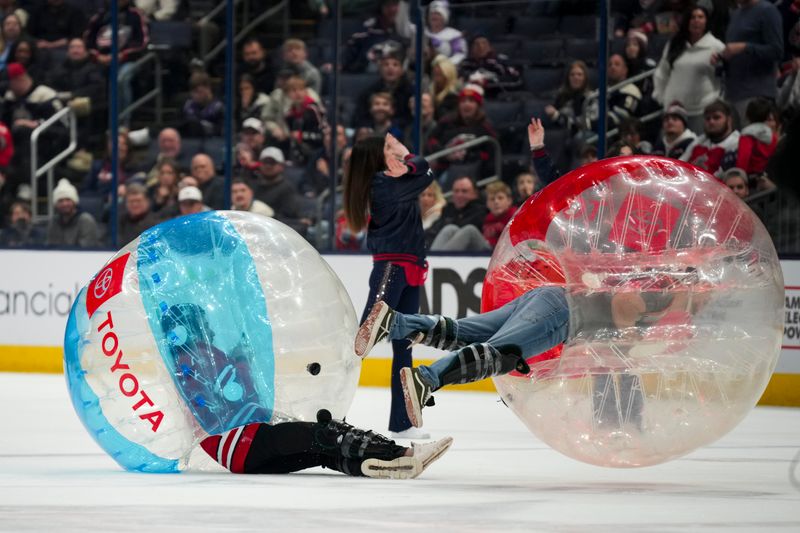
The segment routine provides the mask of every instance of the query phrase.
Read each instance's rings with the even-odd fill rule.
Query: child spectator
[[[744,200],[748,197],[750,193],[747,174],[742,168],[734,167],[727,170],[724,174],[723,180],[726,186],[727,186],[740,198]]]
[[[736,167],[742,169],[750,178],[754,178],[764,172],[768,161],[774,152],[777,145],[777,135],[766,123],[772,111],[771,103],[767,99],[759,97],[753,99],[747,104],[746,115],[748,125],[741,130],[741,135],[739,139]]]
[[[448,2],[439,0],[434,0],[430,5],[428,9],[428,27],[426,34],[432,48],[436,54],[441,54],[450,59],[454,65],[458,65],[466,57],[467,45],[461,31],[449,26],[450,11]]]
[[[224,106],[221,101],[215,98],[213,92],[209,76],[203,72],[194,72],[190,78],[190,98],[185,104],[183,110],[183,134],[188,137],[208,137],[221,135],[224,122]]]
[[[619,126],[619,133],[622,141],[634,147],[637,154],[651,154],[653,149],[651,143],[641,138],[642,135],[641,130],[642,125],[638,119],[632,117],[627,119],[623,120]]]
[[[292,76],[286,82],[284,90],[292,103],[285,119],[290,135],[290,158],[295,164],[305,165],[313,153],[322,147],[323,135],[322,131],[325,126],[324,114],[320,105],[308,94],[305,81],[300,76]]]
[[[321,91],[322,80],[319,70],[310,63],[307,59],[308,56],[305,42],[299,39],[292,38],[285,41],[282,49],[284,65],[291,69],[305,81],[307,87],[318,93]]]
[[[495,247],[503,230],[516,212],[518,208],[513,205],[511,190],[504,182],[493,182],[486,186],[487,207],[489,211],[483,223],[482,233],[487,242],[492,249]]]
[[[530,172],[522,172],[515,179],[515,190],[517,194],[517,201],[516,205],[520,206],[535,192],[537,181],[535,176]],[[487,194],[488,192],[488,186],[487,188]]]

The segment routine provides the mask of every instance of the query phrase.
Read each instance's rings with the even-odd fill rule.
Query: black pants
[[[315,440],[314,436],[315,424],[308,422],[290,422],[273,425],[262,424],[257,431],[245,461],[244,472],[251,474],[283,474],[320,466],[340,471],[339,465],[336,457],[320,453],[314,444]],[[355,469],[354,475],[360,475],[360,469]]]
[[[374,304],[380,299],[392,308],[404,314],[413,314],[419,311],[421,286],[412,286],[407,282],[403,268],[388,261],[375,261],[369,280],[370,290],[368,300],[361,318],[361,324],[366,319]],[[401,382],[399,377],[400,369],[413,366],[412,353],[409,340],[404,339],[392,341],[393,357],[391,376],[391,404],[389,426],[389,431],[398,432],[409,429],[412,425],[407,415]]]

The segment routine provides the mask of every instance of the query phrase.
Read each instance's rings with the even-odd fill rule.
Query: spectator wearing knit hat
[[[470,40],[468,57],[459,63],[459,76],[465,82],[471,82],[480,83],[485,89],[488,96],[493,97],[501,92],[518,90],[522,88],[523,82],[520,71],[510,63],[507,57],[501,54],[497,54],[492,46],[488,36],[482,33],[477,33]]]
[[[676,102],[667,107],[662,118],[662,127],[663,135],[659,138],[654,146],[653,153],[659,155],[664,155],[671,158],[679,159],[683,154],[686,149],[696,138],[696,134],[688,128],[688,115],[686,110],[680,103]]]
[[[49,223],[47,230],[46,245],[51,246],[74,247],[88,248],[98,246],[98,227],[94,218],[88,213],[79,210],[79,199],[77,190],[67,179],[61,178],[52,193],[55,212]]]
[[[450,12],[448,1],[434,0],[428,8],[428,11],[426,35],[435,54],[440,54],[446,56],[457,66],[466,56],[467,50],[467,44],[461,31],[449,26]]]
[[[676,101],[680,101],[688,114],[687,127],[697,133],[703,129],[704,108],[719,98],[721,91],[721,80],[711,62],[711,57],[725,49],[725,45],[710,32],[708,26],[708,11],[702,7],[694,7],[685,14],[679,30],[665,48],[654,75],[654,85],[653,98],[666,108]]]
[[[474,84],[468,84],[459,92],[458,105],[456,112],[442,118],[428,138],[427,153],[432,153],[445,148],[456,146],[483,136],[496,137],[495,131],[489,121],[483,108],[484,94],[483,88]],[[487,177],[492,169],[494,153],[489,144],[485,144],[452,153],[448,156],[434,163],[437,171],[444,171],[453,163],[480,163],[480,174]]]

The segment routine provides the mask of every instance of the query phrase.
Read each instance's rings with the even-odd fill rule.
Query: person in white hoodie
[[[675,102],[665,109],[662,119],[662,130],[663,134],[656,143],[653,150],[653,154],[664,155],[671,158],[679,159],[682,156],[686,149],[695,139],[696,135],[692,130],[688,128],[688,117],[686,109],[678,102]]]
[[[665,48],[654,75],[654,86],[653,97],[666,108],[673,102],[680,101],[688,113],[688,129],[700,132],[703,128],[705,107],[719,98],[721,93],[721,83],[716,68],[711,61],[711,57],[725,49],[725,45],[708,31],[708,11],[702,7],[694,7],[685,17],[679,30]]]
[[[430,41],[431,47],[435,50],[435,54],[441,54],[449,58],[453,64],[457,65],[466,57],[467,49],[467,44],[462,32],[452,27],[448,26],[450,15],[449,5],[447,1],[436,0],[431,3],[428,9],[428,27],[426,30],[426,36]]]

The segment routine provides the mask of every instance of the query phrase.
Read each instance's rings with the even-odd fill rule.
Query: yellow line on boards
[[[10,346],[0,346],[0,372],[63,373],[63,351],[62,347]],[[759,401],[759,405],[787,406],[800,407],[800,374],[775,374],[771,377],[768,387]],[[392,359],[369,357],[363,361],[359,385],[367,387],[389,387]],[[489,379],[479,382],[445,388],[454,390],[469,391],[496,392],[493,382]],[[430,364],[433,360],[415,360],[415,364]]]

